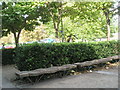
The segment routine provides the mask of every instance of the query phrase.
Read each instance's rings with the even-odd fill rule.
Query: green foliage
[[[2,2],[2,30],[3,28],[2,35],[4,36],[6,35],[7,36],[11,31],[14,35],[16,46],[17,46],[19,42],[19,38],[22,30],[25,29],[23,30],[27,30],[31,31],[34,30],[36,26],[40,24],[38,21],[39,18],[40,20],[41,21],[45,22],[49,19],[48,18],[47,16],[45,20],[45,17],[43,20],[44,15],[45,15],[43,10],[44,8],[44,3],[40,2],[42,3],[34,2],[7,2],[9,3]],[[40,19],[41,16],[42,19]]]
[[[64,38],[69,38],[67,37],[71,35],[73,36],[77,34],[78,39],[93,40],[97,38],[102,38],[106,36],[107,32],[106,23],[106,19],[104,13],[109,10],[113,4],[113,2],[74,2],[70,3],[66,2],[48,2],[46,1],[44,2],[2,2],[2,11],[1,9],[2,17],[2,26],[3,32],[2,30],[2,35],[8,35],[11,31],[14,35],[16,44],[17,43],[19,43],[19,36],[23,29],[31,31],[35,29],[35,27],[40,23],[37,23],[41,21],[45,24],[49,21],[51,20],[50,24],[48,26],[49,32],[51,35],[51,33],[57,37],[55,38],[63,38],[63,37],[63,33],[65,37]],[[115,31],[113,27],[113,25],[111,25],[111,33],[113,33]],[[112,18],[113,14],[113,12],[110,12],[110,19]],[[69,19],[65,20],[67,19],[65,18],[71,18]]]
[[[14,49],[2,49],[2,65],[6,65],[15,64],[14,59],[13,59],[15,54],[14,51]]]
[[[65,15],[63,11],[64,11],[64,7],[66,3],[58,2],[48,2],[46,5],[47,13],[46,13],[50,18],[53,24],[52,26],[54,29],[55,33],[55,37],[58,38],[59,36],[60,27],[62,28],[62,25],[61,26],[59,25],[63,23],[62,22],[62,17]]]
[[[120,42],[118,41],[101,41],[103,42],[98,43],[100,42],[94,43],[93,42],[93,47],[95,50],[95,52],[97,56],[97,58],[104,58],[110,56],[118,55],[119,53],[119,46]]]
[[[101,29],[105,27],[103,25],[102,27],[102,22],[97,23],[99,22],[84,23],[86,22],[84,21],[79,22],[81,21],[72,21],[68,18],[64,18],[64,34],[66,39],[69,35],[76,35],[77,38],[75,39],[82,39],[90,41],[91,39],[91,41],[97,39],[97,38],[101,38],[106,36],[105,31],[104,29]]]
[[[73,23],[71,23],[72,25],[66,30],[68,30],[71,31],[71,30],[68,29],[74,28],[75,29],[71,32],[78,33],[78,38],[81,39],[89,40],[93,40],[97,38],[101,38],[106,37],[107,33],[106,20],[106,16],[103,14],[108,11],[111,13],[109,13],[109,17],[111,20],[114,12],[110,12],[110,10],[112,7],[114,3],[112,2],[76,2],[71,6],[69,6],[65,7],[66,11],[67,11],[66,13],[71,19],[72,21],[73,19]],[[113,25],[111,25],[112,29],[111,27],[111,33],[115,32],[115,28],[114,30]],[[64,29],[67,29],[66,28],[66,24],[64,25]],[[77,26],[75,25],[77,22]],[[66,23],[67,22],[63,22],[65,23]],[[63,30],[65,31],[67,31],[65,30]]]
[[[28,70],[32,70],[40,68],[47,68],[53,66],[60,66],[66,64],[72,64],[78,62],[82,62],[106,57],[116,55],[118,54],[118,42],[116,41],[108,41],[110,42],[104,41],[106,42],[100,42],[82,43],[84,42],[76,43],[54,43],[48,44],[50,43],[43,44],[33,43],[35,44],[24,45],[18,48],[17,48],[16,52],[15,61],[20,71]]]
[[[71,16],[71,19],[79,18],[77,19],[81,20],[85,20],[87,22],[98,22],[101,15],[103,15],[103,11],[110,10],[110,7],[111,9],[114,3],[112,2],[75,2],[75,4],[73,6],[69,7],[70,6],[66,7],[67,12],[68,10],[67,14]]]
[[[35,15],[36,8],[34,3],[30,2],[21,2],[23,3],[19,2],[15,2],[17,3],[12,2],[8,2],[8,3],[3,2],[2,9],[2,15],[3,13],[2,18],[2,20],[3,24],[2,22],[3,28],[3,34],[4,36],[6,32],[7,35],[7,33],[12,32],[12,33],[14,32],[18,32],[22,29],[25,28],[25,30],[31,30],[33,29],[33,25],[37,24],[37,22],[33,20],[35,19],[39,16],[37,15]],[[26,14],[26,18],[24,17]],[[7,30],[7,31],[5,30],[6,28]]]
[[[104,16],[104,11],[109,10],[111,9],[114,3],[112,2],[73,2],[75,3],[71,2],[73,3],[67,3],[63,6],[62,13],[63,11],[62,16],[63,26],[63,30],[59,28],[59,36],[61,39],[64,35],[65,40],[66,39],[70,38],[68,37],[70,36],[74,38],[74,39],[80,39],[85,40],[92,41],[99,38],[105,38],[107,34],[106,19],[105,14]],[[53,30],[53,25],[55,24],[51,24],[51,22],[47,25],[49,30],[52,34],[55,34],[55,30]],[[109,32],[114,33],[116,30],[114,25],[111,25],[111,31]],[[110,19],[112,19],[113,13],[112,11],[110,14]],[[78,37],[76,38],[74,37],[75,34]],[[55,14],[57,13],[53,12],[51,13]],[[61,27],[62,29],[62,25],[58,25]],[[55,10],[57,10],[56,8]],[[52,8],[53,10],[53,7]]]

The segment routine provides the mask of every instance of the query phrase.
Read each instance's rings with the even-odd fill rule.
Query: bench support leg
[[[29,78],[31,77],[27,77],[27,78],[29,81],[29,82],[33,84],[33,81]]]
[[[35,82],[39,82],[44,75],[43,73],[43,75],[39,77],[38,75],[38,79],[37,77]]]

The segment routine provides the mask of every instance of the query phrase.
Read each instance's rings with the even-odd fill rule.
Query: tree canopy
[[[48,36],[52,34],[53,35],[57,38],[64,39],[63,41],[65,41],[69,42],[71,38],[74,42],[76,39],[85,40],[94,40],[98,38],[108,37],[108,41],[111,35],[110,33],[115,32],[115,27],[111,25],[112,16],[116,14],[115,10],[117,9],[113,8],[114,4],[113,2],[72,2],[51,2],[46,1],[42,2],[2,2],[2,35],[4,36],[10,34],[8,33],[13,33],[15,40],[16,46],[17,46],[19,42],[19,38],[22,31],[23,30],[33,31],[35,28],[36,27],[40,25],[40,22],[43,22],[44,26],[45,24],[47,28],[46,29]],[[119,9],[118,12],[119,14]]]
[[[37,26],[35,25],[39,25],[38,19],[42,20],[41,21],[43,20],[44,23],[44,21],[46,22],[45,18],[43,19],[41,19],[42,15],[44,18],[44,14],[43,16],[44,13],[42,13],[43,6],[41,6],[45,3],[29,2],[9,2],[7,3],[3,2],[2,5],[2,27],[3,25],[2,30],[3,28],[2,34],[3,36],[6,35],[11,32],[12,33],[13,33],[15,40],[16,46],[17,46],[19,42],[19,38],[20,34],[23,29],[26,30],[32,31]]]

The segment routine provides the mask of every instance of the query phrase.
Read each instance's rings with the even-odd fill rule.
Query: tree
[[[110,34],[111,32],[110,25],[113,14],[114,13],[109,10],[112,8],[113,4],[113,2],[108,2],[106,3],[101,3],[101,6],[99,6],[98,10],[102,10],[105,17],[106,17],[106,21],[107,33],[107,39],[109,42],[110,38]]]
[[[98,38],[106,37],[105,36],[105,34],[104,29],[101,28],[103,24],[106,24],[103,22],[99,22],[101,23],[96,22],[86,23],[86,21],[82,20],[81,19],[79,23],[79,21],[74,21],[69,18],[70,17],[65,17],[64,19],[63,17],[64,27],[64,33],[66,41],[69,42],[70,38],[73,42],[75,39],[75,42],[78,38],[80,41],[86,41],[84,40],[92,41]]]
[[[55,37],[58,38],[59,36],[59,34],[60,22],[62,27],[63,27],[62,24],[63,10],[63,5],[65,5],[65,3],[59,2],[49,2],[47,3],[46,3],[48,11],[48,13],[53,22],[53,24],[55,31]]]
[[[110,12],[111,7],[112,9],[113,2],[77,2],[71,7],[66,8],[68,9],[68,13],[71,15],[71,19],[73,20],[77,20],[76,19],[80,21],[81,22],[83,20],[87,22],[85,23],[92,23],[92,22],[96,23],[96,22],[100,23],[101,21],[105,21],[107,30],[107,40],[111,39],[110,38],[110,21],[113,15],[113,12]],[[103,16],[104,14],[105,18]],[[106,22],[105,20],[106,17]]]
[[[8,35],[10,32],[13,33],[15,41],[16,47],[18,46],[19,42],[20,35],[22,30],[25,29],[23,30],[27,30],[31,31],[34,30],[35,26],[40,24],[38,22],[37,18],[38,19],[40,17],[41,13],[38,12],[41,12],[42,10],[40,11],[41,8],[43,4],[41,1],[41,3],[33,2],[7,2],[9,3],[2,2],[2,30],[3,28],[2,33],[3,37],[4,35]]]

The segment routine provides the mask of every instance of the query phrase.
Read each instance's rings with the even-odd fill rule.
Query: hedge
[[[88,61],[90,60],[102,58],[115,55],[118,55],[118,46],[119,42],[117,41],[106,41],[102,42],[98,42],[82,43],[84,42],[76,43],[48,43],[40,44],[36,43],[25,45],[20,46],[20,47],[15,50],[16,54],[15,58],[14,59],[18,68],[18,69],[22,71],[27,70],[27,71],[36,69],[41,68],[47,68],[53,66],[60,66],[66,64],[72,64],[78,62]]]
[[[2,65],[9,65],[7,64],[11,65],[9,64],[15,64],[14,59],[14,53],[15,55],[14,49],[2,49]]]

